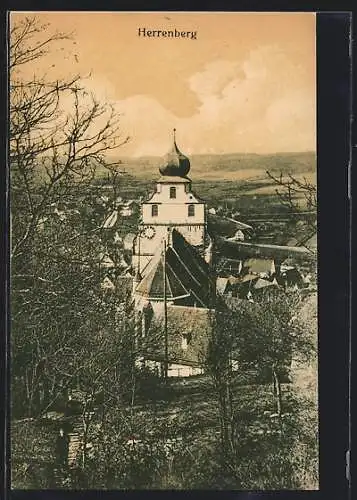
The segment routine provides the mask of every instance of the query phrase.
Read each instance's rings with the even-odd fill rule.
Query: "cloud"
[[[188,80],[189,86],[192,91],[196,93],[201,102],[205,100],[207,96],[218,95],[222,92],[227,84],[241,71],[240,64],[228,61],[213,61],[206,65],[205,69],[201,72],[193,74]]]
[[[116,102],[117,108],[123,113],[123,123],[132,139],[127,151],[136,156],[151,154],[163,155],[170,145],[171,129],[175,126],[178,130],[178,141],[184,152],[188,153],[231,152],[254,152],[258,153],[315,149],[315,97],[303,68],[293,64],[283,49],[277,46],[264,46],[250,52],[244,60],[229,61],[225,60],[213,61],[206,65],[202,71],[192,74],[187,81],[187,92],[194,92],[200,103],[194,115],[184,118],[179,118],[161,104],[158,99],[148,95],[138,95]]]
[[[116,103],[117,107],[120,111],[122,116],[121,121],[122,126],[131,139],[128,145],[128,150],[132,156],[159,155],[164,154],[170,145],[170,130],[177,126],[177,120],[175,116],[152,97],[144,95],[136,95]]]

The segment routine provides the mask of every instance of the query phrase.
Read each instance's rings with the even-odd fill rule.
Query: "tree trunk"
[[[92,410],[94,395],[92,391],[88,400],[86,400],[82,415],[83,429],[83,439],[82,446],[83,444],[82,455],[82,469],[84,472],[85,468],[87,459],[87,450],[88,438],[89,430],[93,414]]]
[[[227,384],[228,399],[229,411],[229,422],[230,436],[229,434],[230,440],[230,447],[233,454],[235,450],[235,426],[234,421],[233,402],[233,398],[230,380]]]
[[[220,410],[221,439],[222,443],[222,452],[224,460],[230,460],[229,456],[230,457],[234,450],[234,429],[233,420],[232,401],[232,397],[230,385],[229,381],[226,380],[220,384],[218,388],[218,395]]]
[[[274,399],[275,400],[277,394],[277,390],[276,379],[274,375],[275,371],[274,367],[272,367],[272,391]]]
[[[224,394],[219,394],[220,415],[221,431],[221,436],[222,446],[224,453],[225,453],[227,446],[228,435],[226,423],[227,420],[226,415],[226,405],[225,398]]]
[[[281,385],[279,377],[275,367],[273,367],[273,373],[274,393],[276,404],[277,414],[278,414],[280,418],[282,414],[282,402]]]

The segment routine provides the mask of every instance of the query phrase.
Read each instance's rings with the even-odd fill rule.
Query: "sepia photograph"
[[[12,489],[121,490],[319,490],[317,265],[316,94],[316,13],[250,12],[11,12],[8,19],[10,231],[10,345],[11,373],[10,464]]]

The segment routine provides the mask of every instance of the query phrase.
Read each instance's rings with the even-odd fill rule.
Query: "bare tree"
[[[60,42],[64,43],[71,38],[63,33],[49,33],[48,25],[41,25],[35,17],[27,18],[12,26],[10,34],[10,152],[9,156],[12,188],[12,257],[23,253],[27,243],[34,236],[41,218],[48,210],[49,204],[63,199],[72,189],[92,180],[98,166],[107,166],[106,153],[124,144],[129,139],[121,136],[119,128],[119,116],[110,105],[100,103],[93,94],[86,90],[85,81],[78,75],[63,79],[52,80],[42,76],[35,75],[29,80],[23,76],[23,67],[44,57]]]
[[[232,357],[234,349],[237,326],[235,315],[222,301],[217,303],[217,310],[211,319],[212,323],[210,343],[209,343],[206,362],[206,369],[212,380],[215,394],[217,398],[220,429],[221,457],[222,465],[225,470],[230,470],[233,475],[235,474],[236,437],[235,432],[235,411],[233,403],[233,384]]]
[[[12,343],[13,381],[20,392],[14,391],[15,404],[21,402],[22,410],[29,415],[39,414],[61,398],[70,386],[87,371],[97,358],[105,359],[107,353],[97,349],[88,354],[87,338],[103,329],[104,317],[112,317],[117,306],[116,301],[104,299],[100,284],[104,276],[98,260],[98,254],[106,250],[102,240],[101,223],[95,216],[96,194],[93,181],[99,169],[111,169],[113,181],[118,182],[115,172],[117,165],[108,161],[107,153],[123,145],[129,139],[121,136],[119,116],[112,106],[98,101],[87,89],[85,79],[76,74],[66,78],[52,79],[46,74],[40,75],[35,65],[58,48],[63,49],[72,39],[71,35],[51,31],[50,26],[41,24],[35,16],[24,18],[10,27],[10,136],[9,159],[11,186]],[[115,327],[114,319],[106,324],[107,330]]]
[[[317,192],[316,185],[308,181],[306,177],[301,180],[291,174],[285,176],[281,173],[277,176],[267,170],[267,175],[277,187],[276,192],[283,206],[287,207],[291,214],[296,217],[303,218],[310,225],[315,227],[317,204]]]

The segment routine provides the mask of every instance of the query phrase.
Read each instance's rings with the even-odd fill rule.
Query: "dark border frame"
[[[348,167],[351,160],[351,126],[352,75],[350,51],[351,13],[338,11],[344,5],[338,5],[333,12],[321,12],[317,14],[317,98],[318,136],[317,153],[318,165],[319,325],[320,473],[320,491],[278,491],[250,492],[208,491],[203,494],[213,499],[217,494],[241,500],[262,498],[315,499],[336,499],[351,498],[346,477],[346,453],[350,445],[349,391],[350,305],[350,202],[348,198]],[[7,192],[7,171],[2,167],[0,179],[2,205],[0,215],[1,239],[0,249],[3,265],[0,270],[3,298],[0,305],[4,320],[2,324],[1,347],[0,380],[4,381],[1,387],[5,404],[0,414],[6,432],[1,433],[0,443],[9,448],[9,437],[6,417],[9,413],[9,378],[10,368],[7,355],[9,342],[8,291],[9,270],[8,253],[9,238],[7,229],[9,220]],[[194,4],[185,1],[169,7],[160,1],[149,7],[144,3],[126,0],[125,2],[100,2],[101,10],[232,11],[317,11],[318,7],[313,8],[304,1],[282,6],[282,2],[270,1],[268,10],[260,1],[241,1],[239,6],[209,1],[204,6],[200,0]],[[122,497],[135,497],[145,495],[165,496],[167,491],[123,492],[119,491],[55,491],[9,490],[9,478],[6,473],[8,458],[2,462],[1,472],[5,487],[5,498],[30,500],[35,499],[100,498],[104,500]],[[84,5],[79,1],[66,2],[58,0],[46,1],[42,0],[30,1],[10,1],[6,7],[13,10],[98,10],[99,2],[91,0]],[[2,164],[6,166],[7,122],[7,80],[6,71],[1,71],[1,106],[0,121],[2,129],[0,150],[2,157]],[[6,10],[1,10],[1,47],[2,67],[6,69]],[[174,497],[195,497],[203,491],[170,492]]]

